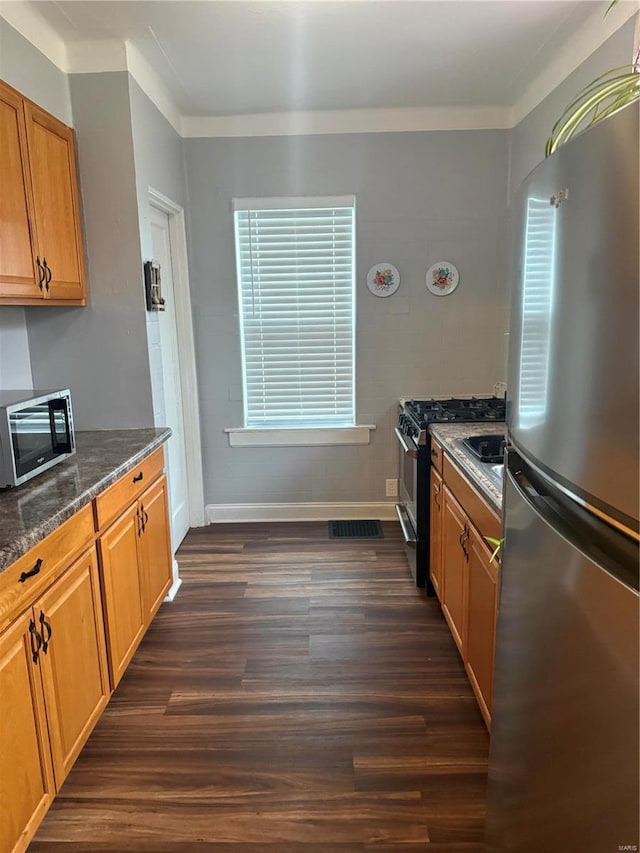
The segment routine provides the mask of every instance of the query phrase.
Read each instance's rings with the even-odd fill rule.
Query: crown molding
[[[14,0],[1,0],[0,5],[0,16],[35,47],[61,71],[68,74],[67,48],[64,41],[58,33],[51,27],[49,23],[28,4]]]
[[[71,42],[67,44],[67,74],[102,73],[128,71],[127,60],[126,43],[121,40],[97,40],[93,41]]]
[[[562,50],[530,84],[511,110],[511,126],[515,127],[592,54],[633,16],[638,14],[640,7],[638,0],[622,0],[604,17],[606,7],[600,3],[594,4],[598,7],[563,46]]]
[[[414,108],[318,111],[252,114],[229,116],[206,117],[184,116],[182,122],[184,138],[299,135],[402,132],[440,130],[500,129],[509,127],[509,110],[495,107],[473,108]]]
[[[167,87],[140,52],[131,42],[126,41],[126,63],[128,71],[143,91],[179,135],[183,137],[183,118]]]
[[[226,116],[185,116],[181,114],[166,85],[134,45],[128,41],[110,40],[65,43],[59,35],[31,5],[20,0],[1,0],[0,15],[65,74],[127,71],[180,136],[187,138],[403,132],[418,131],[508,129],[518,124],[548,95],[612,35],[639,11],[639,0],[622,0],[603,18],[604,3],[600,3],[584,24],[565,43],[562,50],[532,82],[512,107],[439,107],[368,109],[249,114]]]

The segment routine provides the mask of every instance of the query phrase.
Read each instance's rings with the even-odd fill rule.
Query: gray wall
[[[521,182],[528,174],[544,157],[544,147],[553,127],[565,109],[586,85],[608,70],[631,62],[633,50],[635,20],[631,19],[612,36],[553,91],[511,131],[510,140],[509,166],[510,178],[510,195],[516,192]]]
[[[186,208],[186,186],[182,139],[133,79],[129,76],[129,87],[140,239],[143,262],[153,257],[149,211],[148,191],[150,187],[156,190],[181,207]],[[164,402],[162,355],[160,343],[159,313],[146,312],[149,363],[153,405],[153,418],[156,425],[166,425]]]
[[[28,314],[27,320],[34,382],[42,387],[71,386],[76,424],[79,429],[101,429],[148,426],[153,420],[153,415],[145,319],[141,256],[129,93],[129,76],[126,72],[70,76],[70,86],[77,139],[88,267],[89,306],[81,308],[48,307]]]
[[[185,140],[191,236],[191,285],[199,372],[206,503],[384,500],[384,478],[397,476],[397,444],[392,431],[399,396],[486,393],[504,376],[505,279],[504,264],[508,132],[504,131],[479,131]],[[235,196],[330,195],[356,193],[357,203],[357,421],[377,424],[370,447],[229,448],[223,428],[242,425],[241,376],[231,199]],[[364,278],[371,264],[385,260],[397,265],[403,283],[393,297],[381,300],[367,291]],[[461,284],[451,296],[439,299],[426,291],[424,274],[432,262],[449,259],[457,265]]]
[[[0,18],[0,78],[68,124],[72,123],[71,103],[67,75],[60,71],[32,45],[2,18]],[[32,378],[25,311],[41,310],[37,308],[8,307],[0,307],[0,389],[32,387]]]

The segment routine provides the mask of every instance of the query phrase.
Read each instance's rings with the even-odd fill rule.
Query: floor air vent
[[[354,539],[373,538],[384,538],[381,523],[377,520],[342,520],[340,521],[329,521],[329,538],[350,538]]]

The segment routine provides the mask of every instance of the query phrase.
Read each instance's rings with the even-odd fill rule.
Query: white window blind
[[[354,246],[355,208],[353,196],[327,199],[239,199],[234,201],[236,246],[244,388],[245,428],[353,426],[354,422]]]
[[[521,425],[525,428],[530,428],[544,421],[548,403],[548,391],[550,348],[550,334],[555,272],[555,246],[557,211],[549,204],[549,200],[530,197],[527,204],[522,315],[522,333],[520,367],[520,413]]]

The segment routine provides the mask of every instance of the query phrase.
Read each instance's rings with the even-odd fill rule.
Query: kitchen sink
[[[503,488],[504,474],[504,464],[487,464],[483,469],[487,477],[496,487],[501,493]]]
[[[484,463],[502,463],[506,441],[504,434],[495,434],[474,436],[463,439],[463,444],[465,448],[473,454],[475,458]]]

